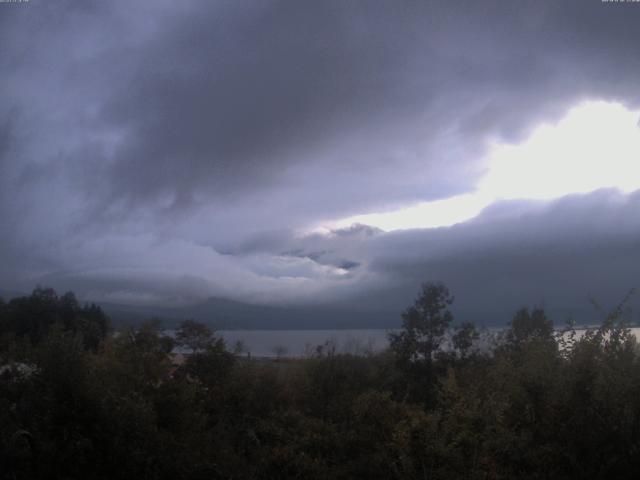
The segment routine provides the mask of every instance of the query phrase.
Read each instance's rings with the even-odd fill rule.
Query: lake
[[[359,329],[355,330],[219,330],[215,332],[226,340],[228,350],[232,350],[238,341],[242,341],[246,348],[253,356],[266,357],[284,356],[297,357],[310,353],[316,346],[329,342],[336,345],[337,351],[344,353],[364,354],[368,351],[376,352],[384,349],[388,346],[387,333],[391,330],[379,329]]]
[[[321,345],[328,341],[336,345],[336,351],[343,353],[363,354],[367,352],[378,352],[388,347],[388,333],[394,330],[382,329],[354,329],[352,330],[220,330],[215,333],[221,336],[226,340],[228,350],[232,350],[238,341],[244,342],[245,352],[250,352],[252,356],[265,357],[299,357],[311,353],[317,345]],[[501,328],[480,330],[485,334],[499,332]],[[637,338],[640,333],[640,328],[631,328],[632,331]],[[582,335],[585,331],[577,329],[578,336]]]

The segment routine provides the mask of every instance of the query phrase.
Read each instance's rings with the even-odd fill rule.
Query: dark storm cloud
[[[397,292],[396,301],[410,299],[405,295],[425,280],[442,280],[458,295],[458,304],[463,314],[488,322],[504,323],[516,308],[525,305],[544,305],[555,314],[555,320],[561,322],[573,313],[581,321],[586,313],[590,320],[594,314],[587,297],[591,296],[611,310],[632,288],[640,287],[640,217],[636,214],[640,209],[640,192],[627,196],[613,190],[603,190],[587,195],[575,195],[550,203],[531,203],[527,206],[521,203],[511,210],[509,203],[490,208],[473,221],[448,228],[399,232],[378,237],[370,248],[370,270],[396,277]],[[640,304],[636,296],[633,303],[638,308]]]
[[[515,141],[543,117],[558,117],[572,102],[591,95],[638,103],[634,79],[639,73],[632,40],[639,35],[630,11],[608,9],[596,2],[443,3],[409,2],[400,7],[387,3],[308,2],[194,4],[175,15],[158,10],[158,31],[129,52],[121,52],[131,70],[119,77],[103,96],[100,123],[123,132],[106,169],[107,201],[157,208],[165,215],[172,208],[243,202],[246,192],[261,192],[268,203],[273,190],[300,184],[305,192],[289,191],[289,222],[308,222],[310,216],[339,215],[415,199],[444,197],[470,188],[480,172],[484,139],[493,135]],[[340,201],[326,191],[340,191]]]
[[[178,22],[171,22],[164,34],[143,50],[144,63],[126,79],[105,106],[105,120],[124,127],[129,134],[117,151],[111,175],[116,194],[144,201],[167,195],[174,206],[189,206],[202,190],[215,197],[282,184],[281,174],[288,166],[317,162],[346,174],[354,165],[382,163],[385,158],[371,158],[369,128],[385,128],[395,137],[399,128],[389,121],[422,112],[433,94],[424,82],[425,65],[415,61],[417,46],[410,40],[422,27],[404,12],[385,7],[369,14],[365,7],[347,3],[293,2],[249,7],[245,4],[217,5],[190,13]],[[312,175],[289,180],[308,183],[318,179]],[[413,71],[423,82],[406,81]],[[414,93],[421,98],[414,112]],[[350,147],[351,142],[366,142],[363,146]]]
[[[384,235],[364,229],[301,237],[298,231],[328,220],[399,206],[413,201],[443,198],[470,190],[486,167],[483,155],[490,138],[517,142],[542,121],[558,119],[576,101],[587,98],[613,99],[634,107],[640,104],[637,87],[640,8],[635,5],[610,5],[595,1],[555,2],[195,2],[36,2],[0,5],[0,67],[3,91],[0,101],[0,253],[2,285],[28,287],[43,279],[102,298],[155,298],[191,300],[215,294],[266,301],[323,297],[327,301],[385,287],[391,292],[417,280],[422,274],[424,245],[445,234],[449,250],[469,234],[486,242],[478,252],[499,252],[502,238],[472,224],[450,230]],[[466,270],[479,273],[484,253],[475,258],[464,253],[456,262],[432,259],[428,266],[447,279]],[[530,205],[503,205],[499,232],[520,226],[513,212],[530,209]],[[540,217],[539,232],[565,231],[550,216]],[[602,249],[618,245],[616,238],[602,236]],[[606,221],[595,217],[583,220],[586,228]],[[408,256],[406,263],[392,255],[398,249]]]

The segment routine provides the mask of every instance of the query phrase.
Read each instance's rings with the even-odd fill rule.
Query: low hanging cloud
[[[589,307],[588,295],[612,309],[631,288],[639,286],[638,266],[640,259],[640,222],[636,213],[640,207],[640,194],[625,195],[613,190],[604,190],[585,195],[574,195],[552,202],[534,202],[524,206],[522,201],[512,209],[509,203],[490,208],[473,221],[448,228],[399,232],[380,237],[371,248],[373,259],[370,268],[376,272],[397,276],[399,284],[408,286],[423,279],[438,279],[446,282],[457,294],[467,313],[485,317],[492,312],[501,314],[523,305],[545,304],[563,314],[580,313]]]

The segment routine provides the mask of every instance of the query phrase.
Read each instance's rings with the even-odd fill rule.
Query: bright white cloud
[[[574,193],[586,193],[603,188],[616,188],[627,193],[640,189],[640,129],[638,125],[639,112],[629,110],[617,103],[595,102],[586,102],[574,108],[557,124],[546,124],[539,127],[521,144],[513,145],[494,142],[488,152],[488,171],[480,180],[474,192],[437,201],[421,203],[410,207],[390,212],[367,214],[346,218],[335,223],[333,227],[342,227],[357,223],[372,225],[387,231],[391,230],[415,228],[432,228],[456,224],[473,218],[483,209],[495,201],[503,199],[524,199],[549,200]]]
[[[415,228],[432,228],[447,226],[465,221],[474,217],[493,201],[493,197],[487,195],[481,192],[461,195],[437,201],[421,203],[407,208],[391,212],[368,214],[351,217],[339,221],[331,228],[342,228],[359,223],[374,226],[386,231],[393,230]]]
[[[639,112],[629,111],[619,104],[600,102],[588,102],[573,109],[556,125],[544,125],[535,130],[528,140],[519,145],[495,144],[490,155],[491,160],[489,173],[481,180],[478,190],[489,193],[498,198],[554,199],[571,193],[587,193],[601,188],[614,187],[628,193],[640,188],[640,130],[638,126]]]

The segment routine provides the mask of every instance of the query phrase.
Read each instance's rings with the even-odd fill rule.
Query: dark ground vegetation
[[[538,479],[637,478],[640,471],[640,364],[635,340],[623,322],[620,308],[604,319],[602,325],[579,337],[572,329],[558,335],[542,309],[522,309],[488,347],[477,349],[478,335],[472,323],[457,324],[452,336],[451,296],[443,284],[424,284],[415,304],[403,313],[403,328],[391,337],[391,347],[384,353],[358,356],[338,353],[331,344],[320,346],[307,359],[259,361],[233,355],[205,325],[185,321],[175,340],[165,336],[153,322],[113,334],[100,307],[79,305],[73,294],[58,296],[50,289],[36,289],[31,296],[0,303],[0,477],[8,479],[342,479]],[[175,365],[171,353],[177,341],[189,355],[185,364]]]

